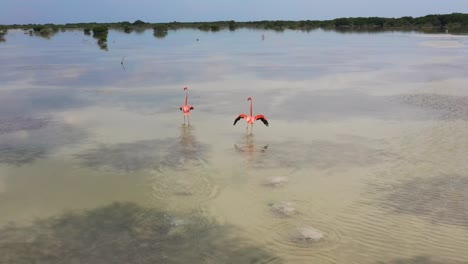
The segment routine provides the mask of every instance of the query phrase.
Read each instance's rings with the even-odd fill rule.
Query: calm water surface
[[[354,33],[285,31],[280,32],[244,30],[212,32],[186,30],[170,31],[166,38],[156,38],[151,31],[126,33],[109,31],[108,52],[100,49],[93,38],[80,31],[61,32],[48,39],[11,30],[0,45],[0,256],[0,263],[430,263],[468,263],[468,59],[468,37],[460,35],[392,32],[374,34]],[[245,122],[231,125],[239,113],[248,113],[248,96],[254,97],[254,112],[268,116],[270,127],[257,122],[252,135],[246,135]],[[184,102],[184,85],[190,88],[189,103],[195,106],[189,127],[184,126],[179,108]]]

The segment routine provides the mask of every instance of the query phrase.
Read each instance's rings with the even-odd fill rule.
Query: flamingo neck
[[[185,105],[188,105],[188,90],[186,90],[186,96]]]
[[[251,98],[250,103],[250,116],[253,116],[253,102]]]

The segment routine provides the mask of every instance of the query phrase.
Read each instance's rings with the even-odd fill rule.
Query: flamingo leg
[[[253,132],[253,124],[251,124],[251,133],[250,133],[252,136]]]
[[[188,122],[188,126],[190,126],[190,116],[189,115],[187,116]]]
[[[186,122],[186,116],[184,114],[184,126]]]

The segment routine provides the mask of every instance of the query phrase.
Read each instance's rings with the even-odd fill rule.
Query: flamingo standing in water
[[[260,114],[260,115],[253,116],[253,102],[252,97],[250,97],[246,100],[250,101],[250,116],[248,116],[245,114],[240,114],[234,121],[233,125],[234,125],[242,118],[246,119],[247,123],[247,127],[246,128],[248,134],[248,129],[249,123],[251,126],[251,135],[252,133],[253,125],[255,121],[260,120],[267,126],[269,125],[267,118],[263,115]]]
[[[188,87],[184,87],[184,89],[186,92],[186,97],[185,104],[179,108],[181,109],[179,110],[183,111],[184,117],[184,126],[186,122],[186,115],[187,117],[187,125],[190,125],[189,116],[190,118],[190,111],[194,109],[194,107],[188,104]]]

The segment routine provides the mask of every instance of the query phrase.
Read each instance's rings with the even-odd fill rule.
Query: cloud
[[[71,144],[75,144],[82,141],[87,137],[87,133],[83,130],[67,124],[65,123],[47,121],[47,125],[39,128],[37,127],[28,127],[28,123],[24,124],[23,129],[13,131],[11,130],[7,133],[0,135],[0,163],[19,166],[32,162],[38,159],[44,158],[63,147]]]

